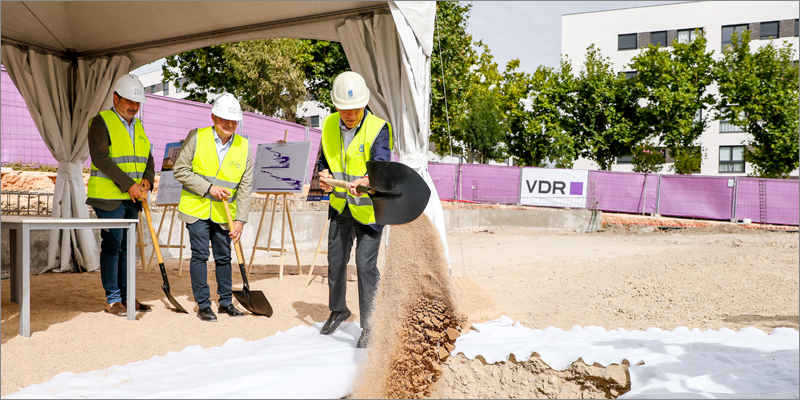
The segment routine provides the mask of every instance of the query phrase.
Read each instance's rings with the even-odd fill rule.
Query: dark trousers
[[[209,243],[210,241],[216,266],[215,271],[217,286],[217,292],[219,296],[219,305],[224,307],[232,304],[232,282],[231,259],[231,239],[227,231],[221,228],[219,224],[215,223],[210,220],[199,220],[191,224],[186,224],[189,234],[191,250],[190,271],[193,295],[200,309],[211,306],[209,286],[207,282],[207,264],[209,256]]]
[[[122,301],[127,299],[127,229],[101,229],[101,243],[100,260],[101,280],[109,304]],[[93,207],[98,218],[123,219],[138,219],[138,207],[130,200],[124,200],[115,211],[107,211]]]
[[[361,327],[369,330],[369,320],[371,313],[375,294],[380,278],[377,262],[382,232],[360,223],[353,218],[347,206],[342,213],[337,213],[331,217],[329,232],[328,253],[329,309],[334,312],[339,312],[346,309],[346,286],[347,268],[354,239],[357,239],[356,256]]]

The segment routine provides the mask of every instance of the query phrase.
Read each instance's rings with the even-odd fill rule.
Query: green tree
[[[306,60],[302,67],[306,77],[306,87],[311,99],[317,101],[326,109],[331,112],[335,112],[335,107],[332,102],[330,95],[334,79],[343,72],[349,71],[350,67],[341,44],[342,43],[317,40],[302,40],[305,44]]]
[[[477,53],[473,46],[472,35],[467,33],[468,17],[473,4],[454,1],[438,1],[437,5],[433,53],[431,57],[431,114],[430,118],[431,130],[429,141],[436,144],[436,154],[442,156],[450,154],[451,138],[456,127],[463,125],[461,121],[467,117],[471,69],[478,62]],[[454,154],[459,153],[458,148],[453,147]]]
[[[257,111],[267,115],[280,117],[294,122],[298,104],[302,102],[307,91],[325,106],[330,107],[330,87],[335,76],[349,68],[339,43],[299,39],[265,39],[218,45],[189,51],[168,57],[163,68],[164,82],[172,81],[178,86],[182,77],[197,86],[185,89],[189,92],[188,100],[207,102],[206,92],[229,92],[239,97],[246,109]]]
[[[630,153],[632,144],[639,142],[645,135],[637,121],[638,100],[639,96],[635,88],[624,76],[614,72],[608,58],[603,56],[593,43],[587,50],[586,60],[582,69],[575,80],[574,87],[568,94],[574,100],[564,102],[567,108],[565,115],[560,116],[565,130],[573,136],[582,157],[596,162],[601,170],[609,170],[617,157]]]
[[[772,41],[752,52],[750,48],[750,31],[732,35],[732,44],[725,50],[715,69],[720,95],[717,105],[718,113],[717,119],[726,120],[745,129],[749,136],[744,142],[744,160],[752,165],[757,176],[779,178],[785,178],[798,167],[798,124],[798,66],[794,61],[797,56],[791,44],[787,43],[778,48]]]
[[[709,118],[703,111],[710,109],[714,103],[714,96],[706,92],[713,81],[713,51],[706,51],[707,41],[702,31],[696,31],[696,39],[687,43],[674,42],[671,51],[651,45],[633,58],[629,67],[638,72],[631,81],[646,103],[639,111],[639,123],[647,132],[647,137],[643,140],[655,141],[665,146],[676,162],[671,168],[678,174],[690,174],[697,169],[683,169],[693,167],[697,160],[682,160],[681,157],[697,157],[699,152],[684,150],[697,146],[697,141],[707,127]]]

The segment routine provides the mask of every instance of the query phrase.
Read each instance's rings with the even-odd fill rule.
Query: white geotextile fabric
[[[52,218],[90,218],[86,204],[86,189],[82,175],[83,164],[89,156],[88,143],[88,121],[103,108],[110,108],[113,83],[118,76],[127,73],[130,62],[127,57],[121,56],[78,59],[75,71],[75,87],[76,99],[72,112],[69,103],[69,86],[72,64],[68,61],[48,53],[22,49],[17,46],[2,44],[2,59],[10,77],[26,101],[27,108],[40,134],[54,158],[60,163],[55,185]],[[88,271],[99,269],[99,253],[93,232],[88,229],[73,230],[51,230],[50,243],[48,250],[48,266],[44,272],[54,269],[59,272],[70,272],[70,254],[73,249],[78,266]]]
[[[590,365],[597,362],[605,366],[628,359],[632,390],[619,398],[797,398],[800,391],[799,331],[788,328],[776,328],[769,335],[755,328],[746,328],[737,332],[727,329],[700,331],[679,327],[669,332],[652,327],[645,331],[605,330],[599,327],[576,327],[568,331],[550,327],[543,330],[526,328],[504,316],[498,320],[473,325],[474,330],[457,339],[453,355],[462,353],[471,360],[480,355],[490,364],[507,361],[513,353],[518,361],[526,360],[535,351],[552,369],[563,370],[580,358]],[[2,398],[331,398],[336,399],[351,395],[359,364],[366,352],[355,347],[361,330],[357,323],[344,322],[333,335],[320,335],[321,321],[310,327],[301,325],[266,338],[249,342],[239,338],[230,339],[222,346],[205,349],[197,345],[146,360],[79,374],[64,371],[45,383],[32,385]]]
[[[342,45],[352,70],[362,74],[371,92],[369,106],[375,115],[392,122],[395,149],[400,162],[412,168],[420,174],[431,189],[431,196],[425,212],[439,231],[449,266],[449,255],[442,205],[428,171],[427,149],[430,132],[431,57],[436,2],[399,2],[389,1],[391,13],[377,13],[357,18],[350,18],[337,28]]]

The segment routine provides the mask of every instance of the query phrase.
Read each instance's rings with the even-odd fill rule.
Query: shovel
[[[234,296],[247,310],[256,315],[263,315],[269,317],[273,316],[273,310],[269,302],[262,291],[250,291],[247,275],[244,265],[244,259],[241,244],[238,240],[235,244],[236,255],[243,281],[243,290],[239,291],[235,290],[232,292]],[[227,199],[222,199],[228,220],[229,230],[234,231],[234,226]]]
[[[188,314],[188,311],[185,310],[171,294],[165,267],[155,231],[152,224],[152,220],[147,200],[141,199],[142,204],[148,225],[152,240],[159,264],[160,269],[163,280],[162,288],[170,303],[175,307],[176,311]]]
[[[376,223],[382,225],[403,224],[411,222],[421,215],[428,203],[431,193],[430,188],[419,174],[411,168],[398,162],[378,161],[368,161],[366,164],[370,185],[357,185],[356,190],[361,193],[367,193],[372,202],[375,215]],[[347,190],[350,184],[349,182],[332,179],[327,179],[326,184]]]

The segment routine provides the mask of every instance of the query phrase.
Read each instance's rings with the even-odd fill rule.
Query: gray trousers
[[[333,312],[340,312],[347,309],[346,300],[346,288],[347,268],[354,239],[357,239],[356,252],[356,260],[359,296],[360,319],[362,328],[369,329],[369,320],[371,313],[375,294],[380,278],[380,273],[377,267],[377,261],[382,231],[377,231],[368,225],[364,225],[355,220],[346,206],[342,213],[336,213],[331,218],[328,245],[328,265],[329,309]]]

